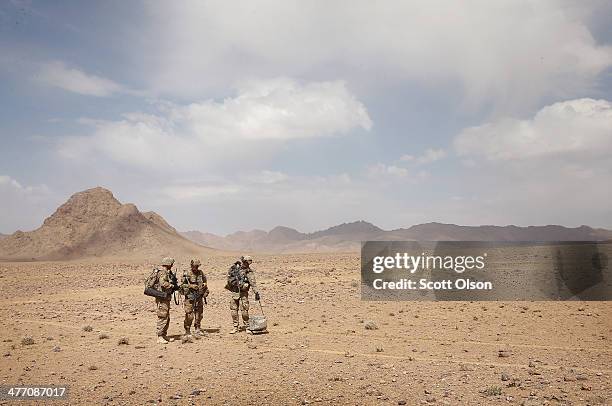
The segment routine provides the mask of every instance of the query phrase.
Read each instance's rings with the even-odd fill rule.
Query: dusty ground
[[[194,343],[182,344],[179,340],[164,346],[155,343],[155,317],[153,299],[143,296],[143,280],[151,268],[148,264],[119,263],[0,263],[1,385],[40,384],[70,385],[70,404],[139,404],[160,402],[174,404],[515,404],[608,404],[612,398],[612,302],[455,302],[437,303],[415,302],[361,302],[359,291],[359,259],[357,255],[323,254],[256,256],[256,264],[265,312],[269,319],[270,335],[228,335],[231,325],[223,274],[233,258],[223,257],[208,259],[205,267],[212,289],[205,311],[204,325],[211,333]],[[172,305],[170,334],[182,333],[183,308]],[[21,344],[24,336],[32,336],[34,345]],[[371,320],[379,329],[367,330],[363,327]],[[117,345],[121,336],[129,338],[129,345]],[[83,331],[88,324],[94,331]]]

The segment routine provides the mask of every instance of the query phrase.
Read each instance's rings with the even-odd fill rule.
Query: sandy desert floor
[[[192,343],[181,343],[183,308],[172,305],[170,333],[179,339],[167,345],[156,345],[154,300],[142,294],[144,277],[150,272],[150,264],[128,262],[0,263],[0,300],[1,340],[0,385],[69,385],[69,404],[425,404],[607,404],[612,402],[612,302],[364,302],[360,300],[359,257],[355,254],[256,255],[257,276],[271,333],[264,335],[230,334],[229,294],[222,288],[231,257],[208,258],[203,263],[211,288],[203,324],[209,335]],[[374,322],[378,329],[364,329],[368,321]],[[35,343],[27,345],[21,341],[29,335]],[[123,336],[130,340],[128,345],[117,344]],[[253,314],[258,314],[259,309],[252,300]]]

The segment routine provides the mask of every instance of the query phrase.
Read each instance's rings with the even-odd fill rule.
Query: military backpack
[[[154,269],[153,271],[145,281],[145,288],[144,293],[145,295],[163,299],[167,299],[169,295],[165,292],[159,290],[159,269]]]
[[[225,289],[234,292],[240,292],[240,290],[244,288],[247,282],[245,275],[240,266],[240,262],[236,262],[230,269],[228,273],[227,284],[226,282]]]

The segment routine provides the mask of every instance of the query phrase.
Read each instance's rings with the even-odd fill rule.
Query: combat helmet
[[[164,257],[161,261],[161,265],[164,266],[173,266],[175,261],[174,258],[168,257]]]

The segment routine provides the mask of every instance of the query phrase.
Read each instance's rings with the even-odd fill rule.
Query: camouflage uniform
[[[234,328],[234,332],[238,330],[239,326],[238,309],[240,308],[243,321],[245,325],[248,325],[249,317],[249,289],[252,288],[254,293],[257,295],[255,275],[254,274],[254,270],[243,262],[240,267],[240,271],[246,283],[242,287],[238,293],[238,291],[232,292],[232,296],[230,300],[230,307]],[[231,271],[231,269],[228,273],[228,277]]]
[[[158,337],[165,337],[167,334],[170,321],[170,312],[171,294],[166,299],[156,298],[157,315],[158,319],[156,324]],[[171,293],[172,291],[172,284],[169,277],[169,270],[164,267],[157,268],[158,282],[158,289],[164,292]]]
[[[185,317],[184,322],[184,326],[186,334],[190,334],[190,327],[195,318],[194,327],[197,333],[201,333],[201,321],[203,317],[203,300],[208,294],[207,280],[206,277],[201,270],[196,268],[195,270],[192,268],[184,273],[183,278],[182,292],[185,296],[184,305]],[[200,294],[199,298],[195,299],[191,295],[194,293]]]

